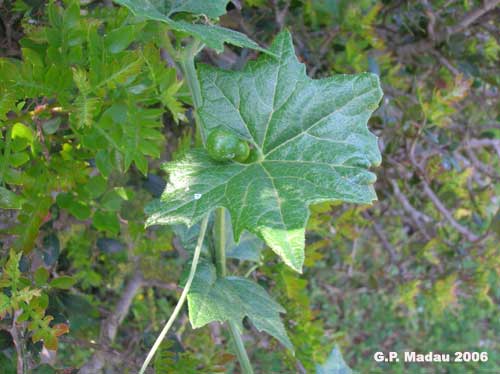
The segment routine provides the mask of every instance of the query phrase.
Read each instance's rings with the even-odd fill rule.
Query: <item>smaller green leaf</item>
[[[47,135],[51,135],[55,133],[56,133],[60,126],[61,122],[61,117],[55,117],[53,118],[48,120],[43,123],[42,126],[43,132]]]
[[[329,356],[326,362],[322,365],[316,365],[316,374],[352,374],[353,372],[346,364],[338,347],[336,346],[332,351]]]
[[[101,199],[101,207],[106,210],[113,211],[119,211],[123,202],[123,199],[117,191],[114,190],[106,192]]]
[[[24,149],[29,145],[33,145],[34,137],[33,130],[27,126],[21,123],[15,123],[12,128],[11,136],[12,140],[12,149],[15,151],[20,151]]]
[[[93,226],[99,230],[108,231],[114,234],[118,234],[120,230],[119,220],[114,212],[105,212],[99,211],[94,214],[93,221]]]
[[[111,173],[113,171],[113,167],[110,155],[108,151],[103,150],[99,150],[96,155],[95,158],[95,162],[98,169],[103,176],[107,178]]]
[[[19,167],[23,165],[28,162],[30,158],[28,153],[24,152],[18,152],[10,155],[9,161],[12,167]]]
[[[20,302],[21,301],[27,303],[29,303],[33,298],[38,297],[41,295],[41,291],[38,289],[32,289],[27,286],[26,287],[18,291],[15,295],[16,302]]]
[[[73,278],[69,276],[61,276],[59,277],[54,279],[50,282],[50,286],[56,288],[65,290],[69,289],[76,283],[76,279]]]
[[[11,191],[3,187],[0,187],[0,208],[3,209],[21,209],[25,199]]]
[[[197,13],[201,11],[206,14],[207,12],[212,15],[219,15],[222,11],[221,0],[214,0],[203,2],[183,1],[185,2],[174,4],[164,4],[154,3],[149,0],[115,0],[115,2],[126,7],[137,16],[152,20],[163,22],[167,24],[173,30],[186,33],[198,39],[208,47],[213,49],[220,53],[224,51],[224,43],[226,43],[245,48],[249,48],[262,51],[267,53],[268,52],[245,35],[230,29],[224,28],[219,26],[200,24],[194,24],[183,21],[175,21],[169,16],[173,13],[181,11],[193,12]]]
[[[62,193],[57,196],[56,201],[61,208],[66,209],[74,216],[80,220],[84,220],[89,218],[91,214],[91,210],[90,210],[89,206],[84,203],[79,201],[70,193]]]
[[[144,62],[140,55],[132,51],[124,51],[120,58],[114,60],[105,66],[106,72],[102,78],[104,78],[97,84],[97,88],[106,87],[112,90],[116,89],[120,85],[132,84],[137,76],[140,74]],[[97,73],[91,70],[91,82],[92,80],[92,74]]]
[[[85,95],[89,94],[91,90],[91,86],[88,80],[87,72],[84,70],[79,68],[75,68],[73,71],[73,79],[77,87],[82,94]]]
[[[6,295],[4,293],[0,293],[0,317],[1,317],[7,313],[10,307],[10,298]]]
[[[7,90],[4,90],[0,89],[0,120],[4,120],[7,118],[7,114],[14,106],[16,102],[17,101],[14,93]]]
[[[42,309],[44,310],[48,308],[49,304],[49,298],[48,294],[45,293],[41,293],[40,296],[35,299],[32,300],[31,304],[35,304],[36,302],[36,308],[38,309]]]
[[[123,187],[115,187],[114,190],[123,200],[128,201],[133,198],[134,194],[132,190],[131,189],[127,189]]]
[[[47,266],[53,266],[57,261],[60,254],[60,243],[59,239],[57,235],[52,233],[48,235],[43,239],[42,255],[44,262]]]
[[[198,328],[215,321],[223,322],[234,321],[242,332],[242,321],[245,316],[249,318],[255,327],[260,331],[265,331],[280,341],[284,346],[293,351],[293,346],[287,335],[279,314],[286,312],[280,305],[270,298],[264,288],[244,278],[232,277],[218,278],[213,265],[203,261],[199,265],[188,295],[189,317],[193,328]]]
[[[120,53],[124,50],[133,42],[136,35],[140,28],[136,25],[128,25],[113,30],[105,36],[105,43],[107,50],[114,54]]]
[[[75,124],[77,128],[81,128],[85,126],[92,126],[95,113],[98,112],[100,103],[99,104],[99,99],[83,96],[78,96],[74,102],[75,110],[71,115],[71,121]]]
[[[34,275],[34,279],[37,286],[41,286],[45,285],[49,277],[49,272],[44,267],[40,267],[35,271]]]
[[[89,194],[90,198],[94,199],[100,196],[105,192],[107,185],[106,180],[101,176],[95,176],[89,180],[86,186],[85,185],[85,189]]]

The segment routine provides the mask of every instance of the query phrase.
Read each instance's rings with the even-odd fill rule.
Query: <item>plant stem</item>
[[[208,222],[208,214],[202,221],[195,250],[194,253],[189,275],[184,288],[175,308],[172,314],[154,344],[142,366],[139,373],[143,374],[169,330],[180,311],[185,301],[195,274],[198,262],[202,247],[203,241],[205,235]]]
[[[201,139],[203,143],[205,141],[197,111],[202,104],[201,90],[196,70],[194,59],[204,45],[195,39],[186,49],[185,53],[181,54],[181,57],[179,63],[186,81],[190,90],[193,101],[194,111],[194,117],[196,124],[196,139]]]
[[[197,111],[202,104],[201,89],[196,71],[194,60],[197,53],[201,50],[202,46],[199,42],[195,40],[187,47],[186,54],[182,56],[181,61],[179,62],[193,99],[195,114],[196,127],[198,134],[203,138],[201,131],[201,127]],[[225,213],[224,208],[218,208],[215,213],[215,228],[214,232],[215,246],[215,264],[218,277],[226,277],[226,259],[225,250],[226,244],[225,221]],[[243,374],[253,374],[253,370],[238,329],[235,323],[229,322],[228,324],[231,335],[235,344],[238,358]]]
[[[215,247],[215,262],[217,274],[218,277],[226,277],[226,258],[225,249],[226,251],[225,213],[224,208],[217,208],[215,214],[215,227],[214,231]],[[241,368],[243,374],[253,374],[253,370],[241,336],[236,323],[228,321],[229,330],[235,345],[237,355]]]
[[[214,230],[215,236],[215,264],[218,277],[226,277],[226,256],[225,252],[226,246],[225,220],[225,213],[224,208],[217,208],[215,212],[215,226]]]
[[[186,52],[182,58],[180,64],[184,74],[184,78],[185,78],[191,93],[195,110],[198,110],[202,102],[200,85],[197,76],[194,60],[198,51],[199,53],[200,43],[197,41],[193,41],[189,47],[188,45]]]
[[[230,333],[235,344],[237,356],[240,364],[242,373],[245,374],[252,374],[254,373],[248,356],[242,339],[237,326],[235,322],[229,321],[228,324]]]

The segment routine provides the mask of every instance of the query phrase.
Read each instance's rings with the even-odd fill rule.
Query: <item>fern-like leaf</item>
[[[99,107],[99,100],[96,98],[89,98],[85,96],[81,95],[77,97],[74,103],[74,113],[72,113],[73,122],[78,129],[84,126],[91,126],[93,122],[93,118]]]

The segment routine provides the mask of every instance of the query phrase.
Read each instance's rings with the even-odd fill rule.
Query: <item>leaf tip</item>
[[[301,250],[302,251],[302,255],[292,257],[281,255],[280,256],[283,260],[286,265],[287,265],[295,271],[300,274],[303,274],[304,254],[303,256],[304,250],[303,246]]]

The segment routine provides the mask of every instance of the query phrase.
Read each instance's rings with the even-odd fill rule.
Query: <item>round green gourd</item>
[[[211,132],[207,138],[206,147],[208,153],[211,158],[217,161],[225,161],[234,160],[239,162],[243,162],[248,158],[250,151],[248,144],[243,140],[240,139],[233,134],[225,130],[218,129]]]
[[[248,158],[250,154],[250,148],[247,142],[243,140],[239,140],[238,145],[236,150],[236,154],[234,160],[241,163],[245,162]]]

